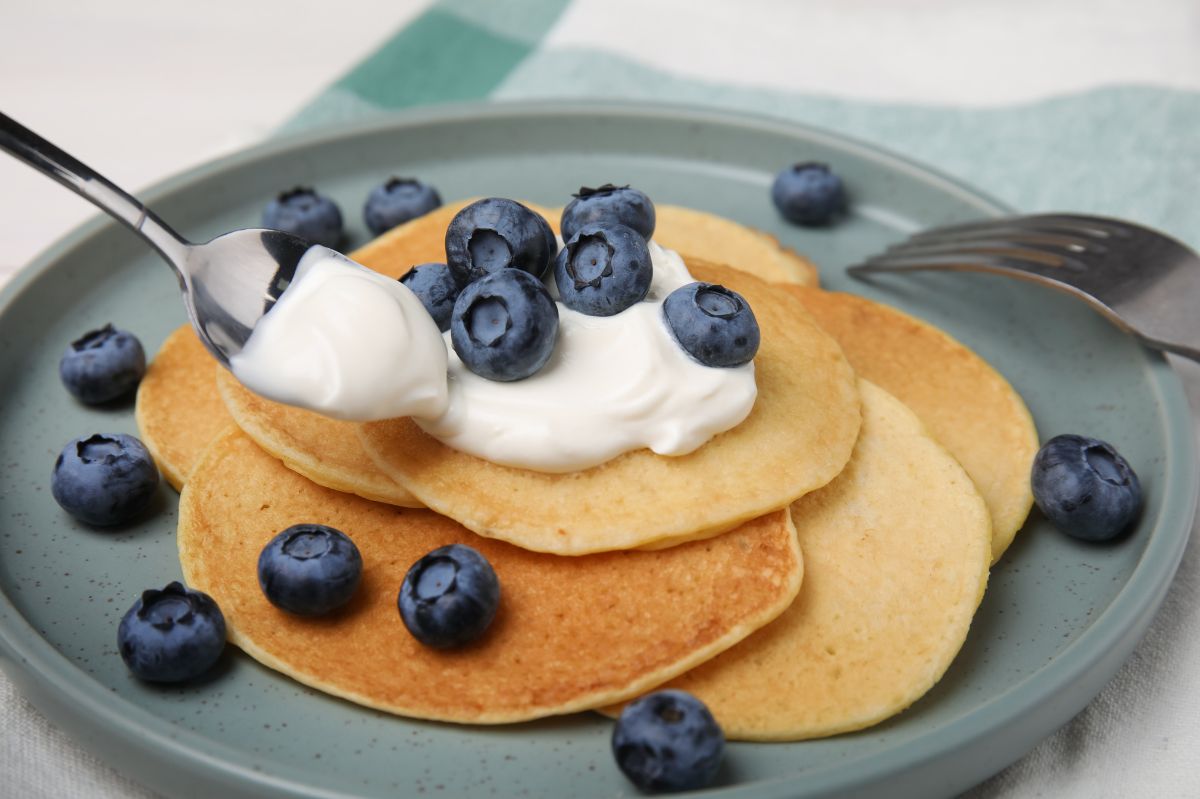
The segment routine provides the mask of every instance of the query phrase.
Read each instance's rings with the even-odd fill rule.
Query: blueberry
[[[1114,538],[1127,529],[1139,512],[1142,504],[1142,493],[1139,479],[1128,463],[1110,444],[1096,439],[1075,435],[1060,435],[1051,439],[1040,449],[1033,462],[1031,480],[1035,502],[1044,515],[1061,531],[1073,537],[1090,541],[1106,541]]]
[[[699,789],[711,783],[717,773],[723,756],[725,740],[723,732],[706,706],[691,694],[676,690],[663,690],[645,696],[627,705],[615,724],[611,744],[616,763],[626,777],[644,791],[669,792]]]
[[[124,434],[97,434],[74,439],[65,446],[54,465],[52,475],[52,494],[60,506],[76,519],[95,526],[112,526],[131,520],[147,507],[158,489],[159,473],[147,449],[137,438]]]
[[[759,348],[760,333],[757,321],[750,307],[741,295],[720,285],[696,282],[677,288],[663,301],[663,313],[669,329],[678,343],[693,359],[706,366],[719,367],[734,367],[751,361]]]
[[[845,192],[841,178],[830,170],[826,164],[808,162],[796,164],[781,171],[775,178],[771,191],[773,202],[781,214],[790,221],[802,225],[817,226],[827,224],[845,208]]]
[[[423,215],[441,206],[442,200],[436,189],[414,178],[393,177],[371,191],[364,206],[364,220],[371,233],[377,236],[394,227]]]
[[[187,589],[178,582],[172,582],[161,590],[146,590],[122,618],[118,631],[118,649],[129,670],[139,679],[155,682],[181,682],[198,677],[214,665],[224,649],[226,637],[226,626],[223,614],[213,599],[203,592]]]
[[[401,586],[398,598],[399,611],[403,622],[412,635],[425,645],[437,648],[451,648],[466,644],[481,636],[493,620],[500,601],[500,587],[496,574],[487,559],[473,548],[458,543],[432,550],[410,567]]]
[[[98,404],[114,400],[132,393],[145,373],[146,361],[143,348],[139,340],[131,333],[116,329],[109,323],[102,328],[91,331],[70,344],[60,359],[59,372],[62,383],[73,396],[87,404]]]
[[[311,188],[296,187],[279,195],[267,205],[263,212],[262,221],[264,227],[294,234],[311,242],[331,248],[337,248],[343,236],[343,220],[340,210],[334,202]]]
[[[636,230],[644,240],[650,240],[655,228],[656,218],[654,206],[646,194],[628,186],[616,186],[612,184],[605,184],[597,188],[582,187],[562,212],[560,227],[564,240],[569,241],[584,226],[590,224],[622,224]]]
[[[451,221],[447,229],[445,243],[448,265],[458,284],[463,287],[484,276],[506,268],[522,270],[540,278],[546,271],[552,252],[546,233],[548,225],[539,215],[517,202],[501,198],[486,198],[466,206]]]
[[[650,287],[653,272],[650,254],[645,241],[636,230],[621,224],[588,224],[579,229],[559,254],[555,261],[554,276],[561,302],[569,308],[593,316],[612,316],[644,299]]]
[[[258,582],[266,598],[274,605],[291,613],[306,616],[324,615],[345,605],[353,596],[361,578],[363,565],[359,551],[351,539],[338,530],[319,524],[300,524],[289,527],[275,536],[261,551],[257,566]]]
[[[459,293],[459,288],[447,265],[440,263],[427,263],[412,267],[399,281],[412,290],[421,301],[442,332],[449,329],[454,303]]]
[[[473,282],[462,291],[454,304],[450,328],[452,346],[467,368],[476,374],[494,381],[513,381],[523,379],[537,372],[553,354],[558,330],[558,309],[542,282],[528,273],[513,269],[505,269]]]

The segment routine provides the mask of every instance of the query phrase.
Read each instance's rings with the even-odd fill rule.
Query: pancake
[[[685,260],[702,259],[746,271],[768,282],[791,283],[815,286],[819,280],[816,267],[806,258],[780,244],[778,240],[763,232],[707,212],[671,205],[656,205],[657,224],[653,239],[664,247],[678,251]],[[445,231],[452,217],[473,200],[461,200],[444,206],[387,232],[349,255],[352,259],[386,275],[399,277],[415,264],[445,261]],[[523,204],[545,217],[557,234],[562,210],[528,203]]]
[[[580,710],[628,698],[718,653],[779,615],[792,601],[801,582],[802,560],[786,508],[749,522],[719,538],[655,552],[620,552],[571,559],[535,553],[475,536],[449,520],[427,511],[398,508],[322,488],[289,470],[232,426],[207,452],[191,476],[181,497],[178,541],[183,572],[189,585],[211,594],[223,610],[232,642],[261,662],[315,688],[376,709],[421,718],[484,724],[511,722]],[[494,623],[479,641],[455,651],[434,650],[417,643],[403,626],[395,604],[407,567],[433,548],[455,542],[473,546],[492,562],[501,584],[501,605]],[[256,560],[264,544],[281,529],[300,522],[324,523],[353,538],[364,559],[364,576],[354,600],[330,618],[316,619],[292,616],[268,603],[256,582]]]
[[[685,456],[663,457],[645,449],[628,452],[598,466],[565,474],[549,474],[495,464],[445,446],[407,418],[368,423],[359,428],[365,447],[380,468],[430,508],[457,521],[480,535],[502,539],[531,550],[570,555],[664,543],[718,534],[767,511],[778,508],[829,482],[845,465],[858,433],[860,418],[855,378],[836,343],[813,323],[794,296],[743,272],[709,265],[692,270],[697,279],[723,284],[743,295],[753,309],[762,332],[761,346],[754,361],[758,395],[753,409],[744,421]]]
[[[353,423],[334,419],[306,410],[266,400],[246,388],[227,370],[215,366],[214,372],[217,389],[233,421],[263,449],[295,471],[322,486],[369,499],[406,507],[422,507],[421,503],[409,492],[377,469],[360,443]]]
[[[184,325],[171,333],[151,361],[137,391],[135,413],[140,438],[147,447],[164,478],[175,490],[180,490],[193,466],[218,433],[230,424],[231,420],[213,382],[214,360],[189,325]]]
[[[653,239],[663,246],[675,250],[688,262],[700,260],[727,265],[750,273],[770,282],[798,284],[815,287],[818,283],[818,271],[813,263],[798,253],[785,247],[775,238],[761,231],[710,213],[680,206],[664,205],[656,207],[657,224]]]
[[[892,308],[854,295],[795,287],[791,289],[818,323],[839,342],[856,373],[893,394],[915,412],[936,439],[953,454],[971,477],[986,502],[993,520],[992,559],[998,562],[1029,514],[1033,501],[1029,474],[1040,442],[1028,408],[1009,382],[985,361],[939,329]]]
[[[907,708],[939,680],[963,643],[986,586],[990,556],[990,523],[987,509],[963,468],[927,433],[914,413],[885,391],[863,381],[863,431],[845,471],[827,487],[794,503],[792,513],[804,553],[806,574],[798,597],[783,615],[735,647],[663,686],[689,691],[706,703],[730,739],[764,741],[812,739],[869,727]]]

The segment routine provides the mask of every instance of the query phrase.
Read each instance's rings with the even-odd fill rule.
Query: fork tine
[[[968,236],[972,234],[991,235],[992,233],[1019,234],[1074,235],[1090,241],[1129,237],[1131,231],[1115,221],[1069,214],[1055,213],[983,220],[939,227],[913,234],[910,238],[916,240],[949,236]]]
[[[1086,269],[1085,263],[1075,256],[1081,250],[1068,248],[1054,243],[1044,244],[1027,237],[1027,241],[992,240],[934,241],[928,243],[907,241],[888,248],[883,255],[890,257],[913,258],[942,255],[967,257],[996,255],[1031,261],[1051,267],[1071,269],[1081,271]]]
[[[848,273],[856,276],[875,273],[922,271],[975,271],[1007,274],[1046,282],[1065,283],[1071,272],[1064,273],[1062,267],[993,252],[965,255],[958,252],[922,255],[899,255],[888,253],[877,255],[847,269]]]
[[[972,245],[978,246],[1027,245],[1034,247],[1044,247],[1058,252],[1103,254],[1109,249],[1102,240],[1048,232],[1042,232],[1007,226],[995,226],[985,230],[949,232],[933,231],[915,235],[904,241],[893,245],[888,250],[914,246],[953,244],[957,246]]]

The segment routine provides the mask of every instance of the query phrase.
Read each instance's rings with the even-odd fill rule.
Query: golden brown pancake
[[[900,712],[926,693],[940,678],[961,647],[986,585],[990,555],[990,519],[985,505],[965,471],[927,432],[914,414],[885,391],[863,381],[863,430],[847,468],[829,485],[791,506],[805,560],[805,578],[795,602],[781,617],[726,652],[663,686],[689,691],[707,704],[729,738],[741,740],[800,740],[862,729]]]
[[[983,495],[993,518],[993,563],[1004,553],[1029,513],[1033,501],[1029,475],[1039,445],[1037,432],[1027,406],[1008,382],[985,361],[941,330],[892,308],[854,295],[796,287],[790,289],[815,319],[841,345],[856,373],[889,391],[914,411],[933,435],[958,459]]]
[[[415,717],[484,724],[511,722],[580,710],[628,698],[720,652],[779,615],[791,602],[801,582],[802,562],[787,509],[755,519],[720,537],[656,552],[625,552],[567,558],[529,552],[498,541],[479,538],[453,522],[428,511],[398,508],[321,488],[285,467],[232,427],[207,452],[186,485],[180,502],[179,549],[187,584],[211,594],[223,610],[231,641],[261,662],[315,688],[377,709]],[[492,563],[501,584],[501,606],[494,622],[481,640],[454,652],[421,646],[404,628],[395,605],[398,589],[409,566],[433,548],[460,542],[478,549]],[[294,617],[268,603],[257,584],[256,562],[263,545],[281,530],[301,522],[328,524],[351,536],[363,556],[364,576],[354,600],[329,618]]]
[[[137,391],[135,418],[141,437],[168,483],[179,490],[202,452],[231,421],[213,383],[213,372],[216,362],[200,342],[190,325],[183,325],[171,334],[151,361]]]
[[[281,460],[288,467],[322,486],[373,500],[414,508],[423,506],[412,494],[377,469],[361,445],[353,423],[330,418],[311,411],[266,400],[246,388],[228,371],[217,367],[215,373],[216,386],[232,418],[242,430],[271,455]]]
[[[812,322],[794,296],[745,273],[712,265],[694,268],[696,278],[724,285],[742,294],[754,311],[761,330],[761,346],[754,361],[758,394],[753,410],[743,422],[686,455],[665,458],[646,449],[628,452],[594,468],[563,474],[549,474],[495,464],[448,447],[426,433],[408,418],[362,424],[362,441],[379,467],[427,506],[478,533],[539,551],[573,555],[688,539],[721,532],[823,486],[843,468],[857,436],[860,418],[855,378],[836,343]]]
[[[815,287],[819,283],[817,267],[805,257],[786,247],[769,234],[710,213],[679,206],[656,206],[657,225],[652,238],[664,247],[675,250],[688,262],[699,260],[731,266],[771,282],[792,283]]]

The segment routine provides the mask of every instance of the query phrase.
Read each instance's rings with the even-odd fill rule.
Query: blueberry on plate
[[[279,195],[267,205],[263,212],[262,223],[264,227],[290,233],[317,244],[336,249],[343,237],[343,220],[340,210],[334,202],[311,188],[296,187]]]
[[[458,286],[446,264],[438,263],[427,263],[412,267],[399,281],[409,288],[420,300],[442,332],[449,329],[454,303],[459,293]]]
[[[64,448],[53,466],[51,487],[54,500],[73,517],[92,526],[114,526],[133,519],[147,507],[156,492],[159,481],[159,473],[148,450],[137,438],[124,434],[96,434],[71,440]]]
[[[654,205],[646,194],[628,186],[616,186],[612,184],[605,184],[597,188],[582,187],[562,212],[560,227],[564,240],[570,241],[581,228],[590,224],[622,224],[635,230],[646,240],[650,239],[655,229],[656,219]]]
[[[529,273],[514,269],[504,269],[473,282],[460,293],[452,310],[450,330],[452,346],[466,367],[476,374],[491,380],[508,382],[523,379],[537,372],[549,359],[553,352],[558,332],[558,309],[542,282]]]
[[[644,299],[649,289],[653,273],[651,258],[645,241],[637,231],[623,224],[585,224],[570,240],[555,260],[554,277],[561,302],[571,309],[593,316],[612,316]]]
[[[546,233],[548,225],[539,215],[517,202],[502,198],[486,198],[464,207],[452,220],[447,229],[445,240],[447,263],[458,284],[463,287],[487,275],[508,268],[525,271],[538,278],[545,274],[552,252]]]
[[[1126,530],[1139,512],[1142,504],[1142,493],[1139,479],[1126,460],[1109,443],[1080,435],[1059,435],[1046,442],[1036,455],[1032,466],[1031,483],[1035,502],[1041,511],[1059,530],[1073,537],[1090,541],[1105,541],[1113,539]]]
[[[643,791],[670,792],[699,789],[712,782],[721,764],[725,741],[723,732],[705,705],[691,694],[676,690],[663,690],[643,696],[626,706],[614,726],[611,745],[618,766],[628,779]]]
[[[845,208],[845,192],[841,178],[825,164],[808,162],[796,164],[779,172],[774,180],[771,191],[772,199],[779,212],[788,220],[801,225],[816,226],[827,224]]]
[[[363,565],[359,550],[350,538],[338,530],[319,524],[299,524],[290,527],[276,535],[261,551],[257,566],[258,582],[266,598],[274,605],[293,614],[308,616],[324,615],[345,605],[353,596],[361,580]]]
[[[420,559],[408,570],[399,592],[398,607],[403,622],[412,635],[425,645],[437,648],[453,648],[469,643],[482,635],[495,617],[500,599],[500,587],[496,574],[487,559],[475,549],[461,544],[453,544],[435,549]]]
[[[697,282],[680,287],[667,296],[663,303],[663,312],[668,328],[677,342],[693,359],[704,365],[714,367],[735,367],[751,361],[759,348],[760,333],[757,321],[749,305],[741,295],[720,285]]]
[[[146,361],[143,348],[137,336],[107,324],[102,328],[88,332],[68,346],[60,360],[59,372],[62,383],[74,397],[86,404],[98,404],[114,400],[132,393],[146,372]]]
[[[423,215],[441,206],[442,200],[435,188],[415,178],[393,177],[371,191],[364,206],[364,220],[371,233],[377,236],[394,227]]]
[[[155,682],[181,682],[200,676],[215,664],[224,649],[226,638],[226,625],[222,612],[212,598],[203,592],[188,589],[178,582],[172,582],[161,590],[151,589],[144,592],[123,617],[118,627],[118,651],[129,669],[138,679]]]

